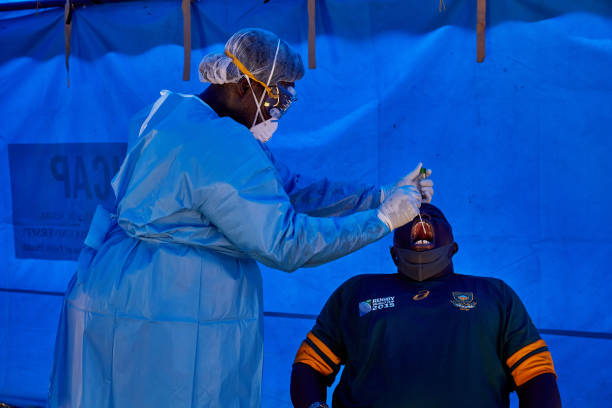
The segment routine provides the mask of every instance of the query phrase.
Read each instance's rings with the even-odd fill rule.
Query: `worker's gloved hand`
[[[421,192],[422,197],[422,201],[426,203],[430,203],[432,199],[434,192],[433,186],[434,184],[433,180],[428,178],[431,173],[430,169],[426,170],[425,178],[419,179],[418,184],[419,191]]]
[[[432,172],[431,169],[426,169],[425,173],[421,173],[422,163],[419,163],[416,168],[401,179],[395,184],[385,186],[381,187],[381,203],[394,192],[397,187],[408,185],[413,185],[420,191],[423,201],[427,203],[431,202],[434,191],[433,188],[433,181],[429,178]]]
[[[419,209],[421,205],[422,198],[421,193],[414,185],[397,186],[392,193],[386,198],[379,208],[378,217],[388,226],[390,230],[400,227],[411,221],[415,217],[419,214]]]

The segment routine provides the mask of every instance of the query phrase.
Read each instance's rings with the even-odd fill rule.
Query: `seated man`
[[[325,407],[327,387],[331,385],[341,365],[345,366],[339,384],[333,394],[333,408],[364,407],[415,407],[424,408],[464,406],[489,408],[509,406],[509,393],[516,389],[521,407],[556,408],[561,406],[551,355],[517,295],[500,279],[454,274],[451,258],[459,249],[453,238],[451,227],[441,211],[430,203],[421,206],[422,220],[418,218],[395,231],[391,253],[398,270],[398,274],[376,274],[355,276],[340,286],[326,303],[313,328],[298,350],[291,377],[291,398],[296,408]]]

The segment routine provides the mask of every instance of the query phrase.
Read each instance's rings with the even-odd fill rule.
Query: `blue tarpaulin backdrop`
[[[436,186],[434,202],[444,210],[453,225],[460,249],[454,261],[458,272],[503,278],[520,295],[553,354],[565,407],[608,407],[612,405],[612,285],[609,278],[612,259],[612,137],[612,3],[608,0],[502,0],[488,1],[485,63],[476,64],[476,0],[445,0],[446,10],[440,13],[438,0],[318,0],[316,18],[316,70],[309,70],[297,85],[299,100],[284,118],[269,145],[278,158],[298,172],[370,183],[393,183],[421,161],[432,170]],[[206,0],[192,3],[192,80],[183,82],[183,20],[180,1],[138,1],[77,7],[72,17],[69,89],[65,64],[64,9],[58,8],[0,13],[0,359],[0,401],[16,404],[44,404],[61,300],[96,203],[113,204],[109,183],[123,157],[130,116],[156,99],[161,89],[197,94],[206,86],[197,80],[197,63],[206,52],[221,50],[226,39],[239,28],[256,26],[272,30],[295,46],[307,63],[308,14],[306,0],[236,1]],[[388,252],[390,237],[329,265],[288,274],[263,267],[265,311],[265,349],[263,407],[289,407],[289,376],[296,349],[314,322],[305,315],[316,315],[335,287],[354,274],[395,272]]]

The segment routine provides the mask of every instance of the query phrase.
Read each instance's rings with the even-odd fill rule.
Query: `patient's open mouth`
[[[426,220],[417,220],[413,225],[411,231],[411,248],[416,251],[420,251],[429,250],[434,248],[434,230],[432,225]]]

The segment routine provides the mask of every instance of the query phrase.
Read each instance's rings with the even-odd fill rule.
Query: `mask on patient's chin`
[[[431,250],[423,251],[416,251],[411,249],[401,248],[395,246],[391,247],[391,251],[392,259],[398,268],[398,272],[411,279],[420,282],[433,278],[445,272],[447,267],[451,264],[451,260],[457,249],[456,243],[452,242],[448,244]]]

